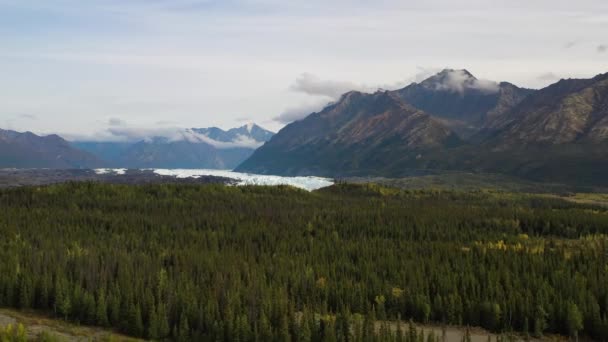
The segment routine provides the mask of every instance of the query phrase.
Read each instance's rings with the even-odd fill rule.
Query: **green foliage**
[[[16,325],[10,324],[5,327],[0,329],[0,342],[27,342],[27,337],[24,326],[21,324]]]
[[[538,196],[495,192],[403,191],[375,186],[340,185],[312,193],[285,187],[242,187],[175,185],[122,186],[85,183],[0,190],[0,306],[40,309],[62,318],[82,323],[116,327],[127,334],[159,340],[264,341],[328,341],[431,340],[437,338],[406,327],[394,329],[396,319],[485,327],[497,332],[530,330],[534,336],[550,333],[587,336],[597,340],[608,340],[608,237],[608,212],[603,207]]]
[[[62,340],[58,337],[46,331],[42,331],[37,337],[36,341],[39,342],[61,342]]]
[[[583,327],[583,319],[582,314],[575,303],[570,303],[568,306],[567,316],[566,320],[568,329],[570,336],[577,337],[579,332]]]

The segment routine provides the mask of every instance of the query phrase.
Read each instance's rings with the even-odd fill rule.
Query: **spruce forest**
[[[496,333],[512,332],[535,337],[552,334],[608,341],[608,209],[599,205],[576,203],[558,197],[490,191],[400,190],[372,185],[339,184],[312,192],[284,186],[274,187],[164,184],[135,186],[91,183],[68,183],[41,187],[0,189],[0,306],[40,311],[68,321],[115,328],[131,336],[156,340],[209,341],[417,341],[416,332],[393,328],[398,321],[480,327]],[[428,335],[424,340],[439,341],[439,336]]]

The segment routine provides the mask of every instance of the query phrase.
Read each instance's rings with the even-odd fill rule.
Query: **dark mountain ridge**
[[[46,136],[39,136],[33,133],[27,132],[22,133],[14,131],[0,129],[0,167],[5,168],[88,168],[101,166],[103,162],[91,154],[77,149],[71,146],[69,142],[54,134]]]
[[[327,107],[320,112],[314,113],[302,120],[289,124],[263,146],[258,149],[248,160],[236,169],[256,173],[278,173],[290,175],[305,174],[327,175],[336,170],[341,170],[346,174],[361,172],[374,172],[374,168],[380,169],[390,165],[390,161],[395,158],[415,158],[421,152],[448,146],[455,146],[462,143],[458,136],[440,122],[424,112],[405,103],[391,92],[380,92],[369,94],[353,91],[343,95],[339,101]]]

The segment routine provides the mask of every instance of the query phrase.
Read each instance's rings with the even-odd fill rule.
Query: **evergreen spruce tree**
[[[169,320],[167,314],[166,308],[164,304],[160,304],[158,307],[157,311],[158,327],[158,335],[157,335],[159,339],[162,339],[170,335],[170,325]]]
[[[567,316],[566,320],[568,331],[571,337],[578,341],[578,333],[583,327],[583,318],[581,313],[578,307],[575,303],[570,303],[568,306]]]
[[[186,342],[190,341],[190,329],[188,319],[185,313],[183,311],[181,315],[180,314],[179,327],[177,333],[177,340],[180,342]]]
[[[538,305],[536,309],[534,321],[534,337],[538,338],[542,337],[545,330],[547,326],[547,313],[543,308],[542,306]]]
[[[289,318],[284,315],[280,318],[280,324],[278,334],[278,341],[281,342],[291,342],[291,336],[289,330],[289,324],[288,319]]]
[[[321,320],[322,342],[337,342],[336,329],[335,325],[329,320]]]
[[[148,314],[149,319],[146,331],[146,336],[147,338],[152,340],[156,340],[160,338],[160,325],[158,313],[155,307],[153,305],[151,308],[150,306],[150,311]]]
[[[95,317],[95,321],[97,325],[104,326],[108,326],[109,324],[108,313],[108,309],[105,294],[103,290],[102,290],[98,296]]]
[[[259,337],[260,341],[270,341],[273,339],[273,335],[272,328],[268,319],[264,311],[262,311],[259,322]]]
[[[108,306],[109,316],[108,314],[109,321],[112,326],[119,326],[121,323],[121,305],[119,297],[113,293],[109,296],[108,300],[109,304]]]
[[[138,337],[142,337],[144,332],[143,320],[142,318],[141,311],[138,305],[131,303],[128,310],[127,328],[127,332],[132,335]]]

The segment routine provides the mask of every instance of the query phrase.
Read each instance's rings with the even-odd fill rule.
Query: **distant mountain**
[[[74,147],[88,152],[94,155],[101,160],[103,160],[105,164],[115,161],[120,160],[125,153],[132,147],[134,143],[130,142],[109,142],[87,141],[76,141],[71,143]],[[111,166],[116,166],[114,165],[108,165]]]
[[[246,137],[255,141],[262,142],[268,141],[275,134],[255,124],[250,123],[248,124],[237,128],[233,128],[226,131],[216,127],[206,128],[193,128],[192,131],[205,135],[214,140],[224,142],[229,142],[238,141],[241,137]]]
[[[313,113],[303,120],[294,122],[288,125],[263,146],[256,150],[250,158],[238,167],[237,171],[272,174],[293,175],[305,174],[326,175],[361,173],[378,173],[394,164],[398,160],[412,160],[429,150],[459,145],[461,141],[454,133],[440,122],[424,112],[401,101],[395,94],[388,92],[380,92],[369,94],[353,91],[342,96],[338,102],[327,107],[319,113]]]
[[[91,154],[77,149],[71,146],[69,142],[56,135],[39,136],[30,132],[21,133],[9,130],[4,130],[0,129],[0,168],[88,168],[101,166],[103,162]]]
[[[537,91],[520,88],[508,83],[495,83],[478,80],[465,70],[445,70],[419,84],[414,84],[397,91],[372,94],[348,93],[335,104],[285,127],[236,169],[249,172],[284,175],[311,174],[337,177],[349,175],[399,177],[415,174],[455,171],[501,173],[539,181],[547,181],[585,185],[608,185],[608,74],[599,75],[591,79],[577,79],[563,80]]]
[[[529,89],[521,88],[506,82],[499,83],[478,79],[466,70],[446,69],[420,83],[415,83],[393,92],[402,100],[438,118],[464,138],[473,135],[490,120],[497,118],[514,107],[534,91]]]
[[[149,137],[143,140],[129,143],[121,142],[91,142],[83,141],[73,142],[74,146],[94,154],[105,161],[108,166],[130,168],[199,168],[222,169],[233,169],[252,154],[254,150],[272,137],[273,133],[254,124],[249,124],[238,128],[234,128],[227,131],[215,127],[184,129],[171,138],[163,137]]]

